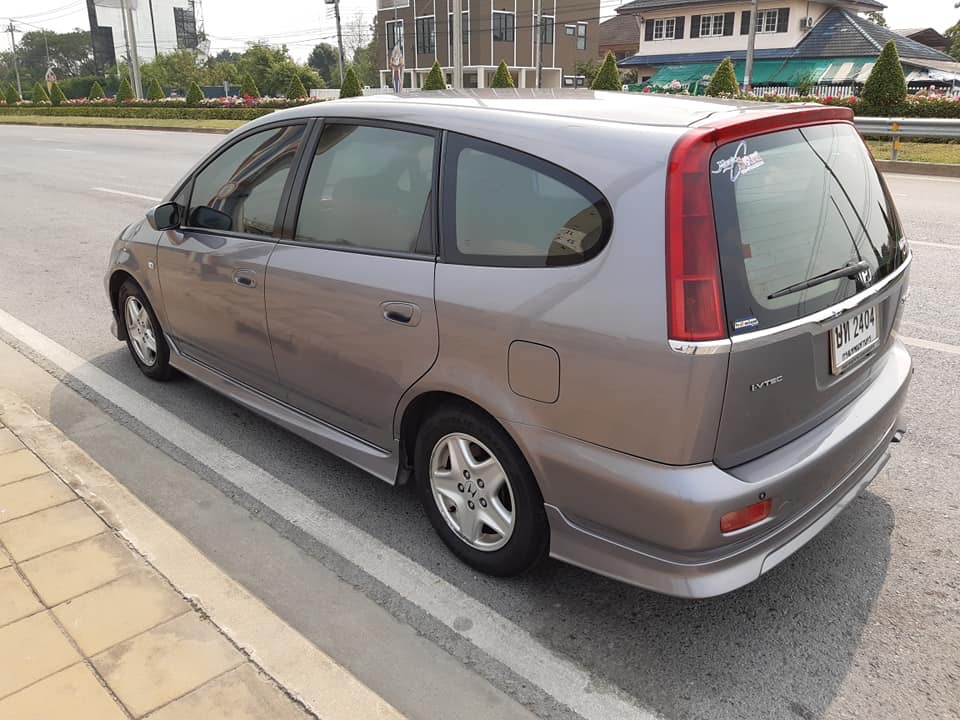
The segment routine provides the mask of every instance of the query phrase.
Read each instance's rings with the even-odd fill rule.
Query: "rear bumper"
[[[829,524],[883,468],[889,458],[889,443],[903,426],[900,416],[912,370],[909,355],[899,341],[894,340],[876,381],[853,402],[818,427],[776,451],[726,471],[712,464],[678,467],[660,465],[527,426],[511,426],[540,480],[551,529],[551,555],[566,562],[639,586],[674,596],[697,598],[723,594],[751,582],[790,556]],[[724,513],[749,505],[764,496],[773,499],[772,515],[757,525],[726,535],[719,532],[719,519]]]

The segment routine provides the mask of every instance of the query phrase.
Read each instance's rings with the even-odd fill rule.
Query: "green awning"
[[[813,83],[843,83],[864,80],[876,58],[828,58],[816,59],[763,60],[753,62],[752,84],[779,84],[787,86],[795,86],[800,78],[808,76]],[[693,85],[712,75],[718,63],[663,64],[648,81],[636,88],[641,89],[646,85],[666,86],[675,81],[683,85]],[[745,61],[736,61],[734,65],[738,82],[743,82]]]

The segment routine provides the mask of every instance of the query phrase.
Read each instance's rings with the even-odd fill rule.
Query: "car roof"
[[[399,115],[416,115],[419,121],[439,128],[455,130],[465,121],[473,123],[481,119],[481,112],[490,120],[496,115],[506,122],[510,115],[522,115],[528,122],[538,116],[575,119],[581,121],[667,127],[685,127],[698,123],[715,114],[747,111],[761,106],[768,111],[776,107],[768,103],[663,94],[560,89],[552,90],[518,89],[485,89],[406,92],[401,95],[381,94],[312,104],[267,115],[272,120],[293,117],[345,117],[399,120]]]

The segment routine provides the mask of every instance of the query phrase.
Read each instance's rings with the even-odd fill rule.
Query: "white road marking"
[[[494,659],[588,720],[653,720],[658,716],[638,706],[634,699],[594,678],[588,671],[550,650],[525,630],[466,593],[284,483],[241,456],[18,319],[0,309],[0,328],[198,461],[417,606]]]
[[[915,245],[927,247],[936,247],[956,250],[960,250],[960,244],[955,244],[936,242],[917,241],[913,240],[908,240],[908,245]]]
[[[960,355],[960,346],[951,344],[900,335],[899,338],[902,342],[908,345],[926,349],[930,349],[952,354],[956,354]]]
[[[54,151],[61,152],[75,153],[82,154],[94,154],[94,151],[90,150],[79,149],[67,148],[54,148]]]
[[[92,187],[91,189],[96,191],[114,194],[141,199],[159,202],[162,198],[124,191],[100,187]]]

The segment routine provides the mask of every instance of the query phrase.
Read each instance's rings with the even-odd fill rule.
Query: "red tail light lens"
[[[768,498],[764,500],[750,505],[735,511],[724,514],[721,518],[720,523],[721,532],[726,533],[732,532],[755,524],[767,518],[770,514],[772,506],[772,500]]]
[[[669,337],[676,340],[697,341],[721,339],[727,336],[723,309],[718,250],[710,187],[710,155],[715,147],[711,130],[693,130],[682,136],[671,152],[667,172],[667,249],[668,325]]]

